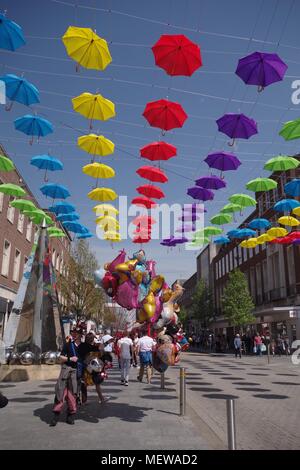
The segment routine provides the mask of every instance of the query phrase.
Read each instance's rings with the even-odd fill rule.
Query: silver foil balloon
[[[9,364],[11,353],[11,351],[7,351],[5,354],[5,363],[8,364]]]
[[[101,361],[99,359],[95,358],[94,358],[90,360],[87,366],[87,369],[89,373],[96,372],[101,372],[103,366]]]
[[[19,361],[20,358],[18,353],[13,351],[13,352],[10,353],[9,362],[10,365],[13,365],[21,363]]]
[[[35,357],[34,353],[30,351],[24,351],[20,356],[20,363],[23,365],[31,365],[34,363]]]
[[[45,364],[50,365],[55,365],[57,361],[57,352],[51,351],[47,351],[49,352],[45,352],[42,356],[42,359]]]

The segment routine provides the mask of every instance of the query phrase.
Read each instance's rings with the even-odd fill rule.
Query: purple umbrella
[[[217,176],[211,175],[213,176],[202,177],[195,181],[196,185],[206,189],[211,189],[216,190],[227,187],[226,186],[226,182],[221,178]]]
[[[169,238],[163,239],[161,243],[160,244],[164,246],[172,247],[176,245],[176,243],[174,243],[174,239],[176,239],[172,236]]]
[[[252,119],[242,114],[227,113],[217,120],[218,130],[234,140],[228,145],[233,146],[236,138],[248,139],[253,135],[258,133],[257,126],[256,122]]]
[[[189,195],[194,199],[205,201],[209,200],[213,200],[214,196],[214,194],[211,190],[203,188],[196,186],[197,187],[188,188],[187,193]]]
[[[247,84],[258,86],[258,91],[262,91],[267,86],[275,82],[282,80],[288,67],[280,58],[276,53],[255,52],[240,59],[235,73]]]
[[[191,222],[195,221],[200,220],[200,216],[199,216],[195,214],[189,213],[191,214],[186,214],[179,217],[178,220],[190,222],[193,221]]]
[[[220,170],[221,174],[225,171],[236,170],[241,164],[240,160],[235,156],[235,155],[221,151],[219,152],[212,153],[207,156],[204,161],[207,163],[210,168],[214,168]]]
[[[190,232],[194,230],[193,225],[189,224],[183,224],[181,227],[176,230],[176,233],[186,233]]]
[[[196,203],[193,203],[189,204],[184,204],[184,205],[182,209],[182,214],[191,214],[191,213],[195,214],[199,214],[207,212],[207,211],[203,206],[203,204]]]
[[[180,244],[187,243],[189,241],[188,238],[187,238],[183,236],[181,237],[179,237],[173,238],[172,242],[175,244]]]

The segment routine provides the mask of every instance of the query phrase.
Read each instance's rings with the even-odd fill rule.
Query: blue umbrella
[[[232,230],[227,232],[227,236],[231,238],[235,238],[236,236],[239,232],[239,230],[238,229],[234,229]]]
[[[299,197],[300,195],[300,179],[293,179],[293,180],[289,182],[284,185],[284,190],[287,195],[294,197]]]
[[[88,233],[84,233],[77,236],[78,239],[84,239],[93,237],[93,234],[89,232]]]
[[[76,212],[72,212],[67,214],[65,213],[61,214],[56,217],[58,221],[63,222],[69,222],[77,220],[79,220],[80,216]]]
[[[61,201],[57,201],[53,206],[49,207],[48,211],[55,213],[56,215],[63,214],[67,214],[71,213],[75,211],[75,206],[69,203]]]
[[[33,144],[33,136],[38,136],[38,139],[51,133],[54,131],[53,126],[51,122],[43,118],[36,116],[28,114],[18,118],[14,121],[15,129],[20,131],[32,137],[30,143]]]
[[[267,219],[261,218],[255,218],[257,219],[253,219],[248,225],[249,228],[252,229],[265,229],[270,227],[271,225],[271,224]]]
[[[37,168],[46,170],[45,173],[44,177],[44,181],[46,182],[48,181],[47,176],[47,171],[53,171],[62,170],[63,168],[63,163],[59,160],[49,155],[39,155],[34,157],[30,160],[30,164],[37,167]]]
[[[300,203],[297,201],[293,199],[284,199],[280,201],[279,201],[275,204],[273,208],[275,211],[282,212],[289,212],[296,208],[300,206]]]
[[[66,229],[70,231],[75,233],[84,234],[89,232],[89,230],[81,224],[80,223],[71,221],[72,222],[64,222],[63,225]]]
[[[25,40],[23,34],[23,32],[20,26],[14,22],[10,20],[2,13],[0,13],[0,48],[13,51],[19,47],[25,44]]]
[[[20,103],[28,106],[32,104],[40,102],[38,89],[32,84],[24,78],[13,74],[6,74],[0,78],[5,84],[5,90],[6,96],[12,101],[10,102],[16,101]],[[6,109],[10,110],[13,104],[12,102]]]
[[[237,238],[243,238],[252,237],[256,235],[256,232],[253,230],[245,228],[246,229],[242,229],[238,230],[238,233],[234,236]]]
[[[222,237],[217,237],[214,241],[215,244],[225,244],[230,243],[231,239],[225,236],[220,236]]]
[[[40,189],[43,194],[48,197],[48,196],[52,198],[53,199],[65,199],[70,196],[70,194],[68,190],[65,186],[57,184],[52,183],[48,183],[43,186]]]

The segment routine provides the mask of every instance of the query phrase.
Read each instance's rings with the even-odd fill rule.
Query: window
[[[263,269],[263,281],[264,293],[268,292],[269,288],[268,279],[267,260],[264,260],[262,265]]]
[[[60,260],[60,256],[58,253],[56,260],[56,270],[59,271]]]
[[[4,194],[2,193],[0,193],[0,211],[1,213],[3,208]],[[3,182],[0,178],[0,184],[3,184]]]
[[[52,264],[54,268],[55,266],[56,252],[54,248],[52,254]]]
[[[296,284],[295,264],[294,249],[294,247],[292,246],[288,246],[287,249],[287,253],[288,269],[289,281],[289,285],[292,286]]]
[[[24,259],[24,268],[26,266],[28,261],[28,257],[25,256]]]
[[[24,223],[24,215],[20,213],[19,214],[17,228],[17,230],[21,233],[23,233]]]
[[[257,290],[257,294],[259,302],[260,303],[261,303],[262,297],[262,285],[261,270],[261,266],[259,263],[256,267],[256,274]]]
[[[20,251],[16,249],[15,254],[14,264],[13,271],[13,281],[18,282],[19,282],[20,267],[21,259],[21,253]]]
[[[26,231],[26,239],[30,242],[31,242],[32,236],[32,221],[28,221]]]
[[[10,203],[7,210],[7,217],[8,221],[12,223],[13,225],[14,221],[14,218],[15,208],[10,206]],[[11,202],[14,198],[12,197],[10,197],[9,202]]]
[[[6,240],[5,239],[4,244],[3,250],[2,263],[1,274],[4,276],[8,276],[9,270],[10,257],[11,249],[11,243]]]

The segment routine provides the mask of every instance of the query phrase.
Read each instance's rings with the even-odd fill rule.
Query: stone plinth
[[[0,365],[0,382],[17,382],[35,380],[41,380],[54,379],[58,378],[60,372],[61,366],[59,365],[41,365],[32,365],[28,366],[20,365]]]

